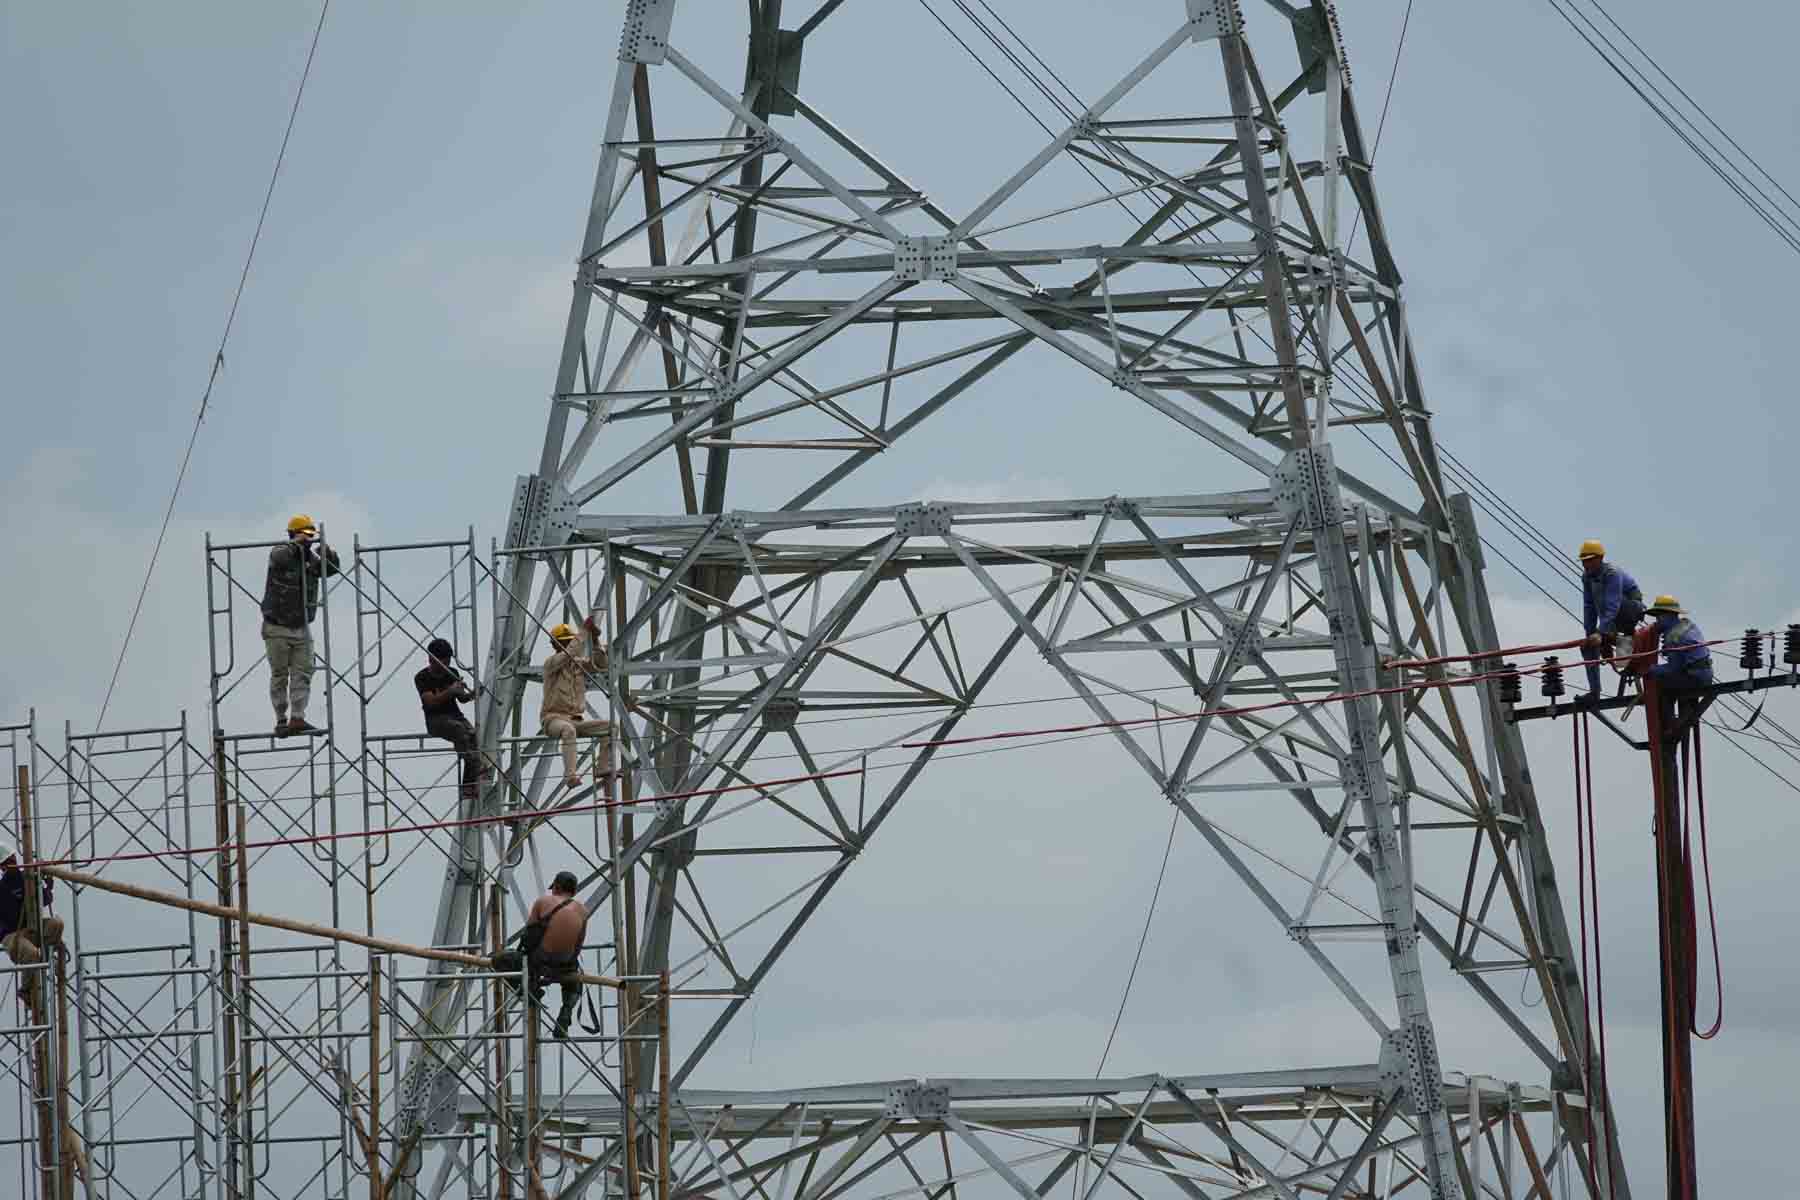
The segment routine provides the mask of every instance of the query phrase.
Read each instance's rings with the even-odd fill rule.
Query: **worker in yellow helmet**
[[[1667,688],[1692,688],[1708,686],[1714,682],[1711,657],[1704,633],[1687,615],[1673,595],[1664,594],[1656,597],[1647,610],[1660,637],[1664,660],[1650,669],[1649,675]]]
[[[297,514],[287,522],[287,541],[271,548],[261,604],[262,634],[270,670],[270,696],[275,718],[274,734],[282,736],[320,732],[305,719],[315,661],[310,626],[318,612],[320,579],[340,571],[339,555],[320,542],[317,524],[307,514]]]
[[[1604,545],[1597,540],[1589,539],[1581,544],[1578,554],[1582,567],[1583,615],[1585,638],[1582,648],[1590,694],[1595,700],[1600,697],[1599,659],[1611,656],[1619,633],[1629,635],[1643,618],[1645,609],[1641,590],[1633,577],[1623,569],[1606,561]]]
[[[610,750],[610,721],[588,718],[586,710],[586,694],[588,677],[606,671],[606,653],[599,645],[599,633],[591,613],[581,624],[586,637],[578,636],[576,628],[561,622],[549,631],[554,650],[543,665],[542,732],[560,741],[566,785],[573,791],[582,781],[577,766],[576,738],[600,735],[602,762],[608,761]]]

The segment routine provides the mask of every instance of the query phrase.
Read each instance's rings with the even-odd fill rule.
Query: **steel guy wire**
[[[95,725],[96,731],[102,725],[122,669],[185,478],[215,384],[225,363],[224,352],[231,333],[280,174],[331,1],[324,0],[310,43],[300,79],[257,219],[253,235],[242,266],[219,341],[153,549]]]
[[[1408,0],[1398,37],[1392,65],[1376,133],[1369,155],[1368,169],[1372,174],[1390,108],[1413,8],[1413,0]],[[1352,253],[1363,217],[1362,207],[1358,205],[1351,232],[1345,243],[1344,255],[1348,256]]]

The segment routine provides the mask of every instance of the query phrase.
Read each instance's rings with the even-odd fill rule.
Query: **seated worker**
[[[1606,561],[1604,547],[1599,541],[1591,539],[1581,544],[1579,556],[1582,567],[1583,618],[1586,637],[1582,646],[1590,695],[1597,700],[1600,696],[1600,658],[1612,656],[1617,634],[1629,635],[1645,614],[1641,590],[1633,577],[1621,568]]]
[[[1686,616],[1674,596],[1665,594],[1657,596],[1647,610],[1660,637],[1664,660],[1650,669],[1649,676],[1666,688],[1677,689],[1710,686],[1714,681],[1710,650],[1705,644],[1706,638],[1700,628]]]
[[[599,633],[591,614],[582,621],[586,636],[580,639],[573,627],[561,622],[549,631],[554,650],[543,666],[541,718],[542,732],[560,739],[566,785],[572,790],[583,782],[577,766],[576,736],[609,735],[610,721],[587,718],[585,697],[588,677],[606,670],[606,651],[597,647]],[[610,739],[603,737],[601,747],[603,764],[609,760]]]
[[[461,794],[464,799],[474,799],[479,783],[492,776],[492,769],[482,763],[476,730],[459,709],[459,705],[473,700],[476,696],[454,669],[455,648],[445,638],[435,638],[427,645],[428,665],[415,674],[415,685],[420,697],[427,733],[450,742],[462,758]]]
[[[8,845],[0,844],[0,945],[14,964],[24,967],[36,966],[44,961],[43,950],[34,939],[38,898],[31,894],[30,883],[20,867],[14,850]],[[42,1020],[36,1001],[36,978],[42,972],[30,972],[20,975],[20,993],[37,1019]],[[43,916],[42,935],[48,946],[60,948],[64,923],[55,916]]]
[[[576,897],[577,879],[573,873],[563,870],[555,876],[547,893],[536,900],[529,911],[527,926],[538,925],[542,931],[529,955],[533,1007],[540,1005],[543,992],[549,983],[559,983],[561,990],[561,1004],[552,1035],[558,1041],[566,1039],[580,993],[579,957],[585,938],[588,912]]]

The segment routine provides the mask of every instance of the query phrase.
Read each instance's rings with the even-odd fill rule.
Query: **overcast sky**
[[[108,725],[206,721],[202,538],[272,538],[295,509],[380,542],[499,532],[513,477],[534,464],[613,67],[616,5],[565,3],[339,6],[333,8],[221,376]],[[1800,619],[1784,562],[1800,551],[1793,524],[1789,255],[1539,0],[1495,7],[1421,3],[1413,13],[1375,173],[1440,440],[1564,547],[1599,535],[1652,591],[1676,591],[1712,636]],[[95,6],[0,4],[0,261],[4,397],[0,719],[91,728],[135,597],[253,225],[317,11],[307,5]],[[1082,1073],[1103,1045],[1168,826],[1147,785],[1089,749],[943,770],[848,876],[699,1082],[775,1084],[890,1075]],[[1793,790],[1715,742],[1713,851],[1729,994],[1726,1033],[1696,1049],[1703,1179],[1742,1190],[1800,1184],[1784,1135],[1800,1048],[1791,959]],[[1291,998],[1292,949],[1184,828],[1112,1067],[1175,1072],[1370,1059],[1367,1031]],[[851,0],[808,45],[802,89],[955,213],[1028,155],[1043,137],[912,1]],[[1634,1187],[1661,1194],[1654,937],[1643,762],[1602,749],[1612,1047]],[[1691,5],[1649,0],[1619,14],[1648,49],[1791,189],[1800,178],[1794,96],[1782,88],[1800,17],[1738,0],[1696,22]],[[1184,447],[1133,444],[1054,408],[1001,458],[972,436],[870,481],[868,500],[1206,491]],[[1179,19],[1178,0],[1109,7],[995,4],[1083,96],[1094,97]],[[1404,6],[1365,0],[1343,14],[1365,130],[1378,117]],[[1566,729],[1529,739],[1566,893],[1574,895]],[[688,0],[676,20],[675,41],[730,85],[740,77],[739,12],[715,24],[709,2]],[[1569,632],[1532,586],[1497,563],[1489,576],[1509,636]],[[1470,1040],[1446,1035],[1446,1067],[1499,1072]],[[1045,355],[1016,379],[1053,396],[1069,367]],[[1092,827],[1092,803],[1126,792],[1136,819]],[[1468,995],[1439,988],[1439,1027],[1457,1027]],[[923,871],[932,879],[930,903],[898,902]],[[630,507],[673,510],[674,498],[643,490]],[[1800,727],[1800,707],[1777,695],[1769,711]],[[1056,689],[1028,671],[1011,694]]]

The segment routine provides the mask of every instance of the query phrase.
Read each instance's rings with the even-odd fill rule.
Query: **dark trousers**
[[[1709,657],[1697,666],[1670,662],[1658,663],[1650,673],[1666,690],[1684,690],[1710,686],[1715,682]]]
[[[1587,664],[1585,668],[1590,691],[1596,694],[1600,692],[1600,673],[1599,660],[1604,657],[1612,657],[1614,653],[1614,639],[1621,634],[1628,637],[1645,615],[1643,609],[1622,605],[1613,623],[1595,630],[1603,638],[1599,647],[1584,644],[1581,649],[1582,656]]]
[[[452,716],[436,716],[426,718],[426,731],[432,736],[451,742],[462,759],[462,784],[469,785],[475,784],[481,769],[481,761],[476,730],[466,718],[459,714]]]
[[[550,983],[557,983],[561,990],[561,1011],[565,1016],[572,1015],[576,1007],[582,985],[577,977],[580,973],[579,952],[567,956],[541,955],[532,960],[531,983],[533,1004],[541,1003],[543,992]]]

